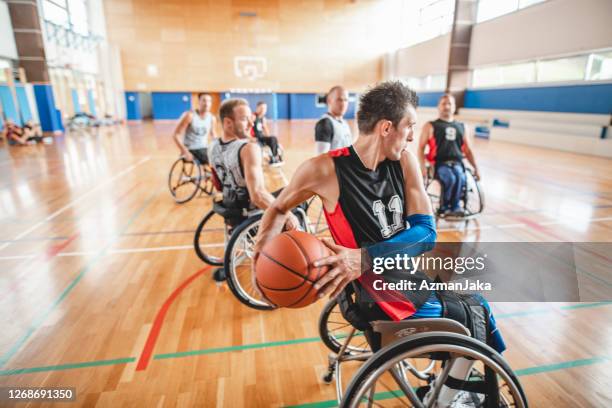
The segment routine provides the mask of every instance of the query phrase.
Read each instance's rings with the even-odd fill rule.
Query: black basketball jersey
[[[455,121],[449,122],[440,119],[431,122],[434,132],[432,140],[434,144],[430,144],[430,156],[433,160],[437,164],[449,161],[462,161],[463,157],[463,149],[465,129],[463,123]]]
[[[337,205],[333,212],[324,212],[332,236],[337,244],[351,248],[360,248],[386,240],[406,228],[404,213],[405,202],[404,179],[400,161],[386,160],[379,164],[376,170],[367,169],[352,146],[328,152],[333,159],[340,192]],[[374,276],[370,273],[365,273],[360,279],[360,283],[381,308],[394,320],[401,320],[413,314],[425,302],[430,294],[426,292],[401,291],[389,291],[382,295],[372,290]],[[410,276],[386,273],[383,280],[390,282],[411,278],[422,280],[423,276]]]

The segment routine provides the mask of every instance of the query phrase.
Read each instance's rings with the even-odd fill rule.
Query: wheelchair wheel
[[[203,174],[200,184],[200,189],[205,195],[211,196],[214,191],[214,187],[211,169],[209,165],[205,165],[202,170]]]
[[[202,178],[202,170],[199,164],[196,161],[190,162],[181,157],[172,165],[169,176],[168,181],[169,190],[174,199],[178,203],[184,203],[192,199],[196,194],[200,188],[200,181]]]
[[[351,324],[344,319],[339,306],[337,300],[333,299],[326,304],[319,318],[319,334],[322,341],[332,352],[337,353],[339,352],[352,328]],[[351,340],[346,349],[347,353],[358,354],[370,351],[369,346],[365,337],[362,332],[357,332]]]
[[[456,390],[452,403],[458,400],[469,400],[470,404],[465,405],[475,407],[524,408],[528,406],[524,392],[518,379],[501,355],[483,343],[466,336],[445,332],[429,332],[410,336],[383,348],[371,357],[354,376],[341,403],[340,407],[372,406],[396,406],[400,405],[412,407],[437,406],[441,385],[446,384]],[[474,361],[466,379],[449,379],[449,373],[458,358]],[[419,378],[414,374],[420,365],[429,363],[432,359],[436,360],[433,369],[425,379]]]
[[[226,249],[224,259],[224,266],[226,273],[228,286],[237,299],[245,305],[258,310],[271,310],[276,308],[262,299],[257,290],[253,287],[252,280],[252,275],[254,267],[253,250],[258,229],[261,222],[262,214],[258,214],[250,217],[239,225],[233,230]]]
[[[468,168],[466,171],[466,182],[464,198],[464,208],[467,216],[475,215],[480,213],[483,211],[485,202],[484,197],[483,189],[479,182],[475,178],[472,170]]]
[[[200,222],[196,230],[194,237],[194,248],[196,253],[201,260],[209,265],[218,266],[222,266],[225,249],[226,237],[226,230],[224,218],[211,210],[204,217]]]

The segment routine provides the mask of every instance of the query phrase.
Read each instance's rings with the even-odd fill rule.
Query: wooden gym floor
[[[334,386],[321,383],[328,352],[318,339],[317,320],[323,301],[302,310],[254,311],[239,304],[224,285],[216,286],[192,249],[193,233],[201,216],[210,208],[210,198],[201,197],[179,206],[172,201],[167,188],[168,171],[177,154],[170,137],[172,126],[146,123],[60,137],[52,145],[0,148],[0,362],[0,386],[76,387],[78,406],[122,407],[227,406],[333,406]],[[470,223],[439,223],[439,239],[450,241],[612,241],[612,160],[476,139],[476,150],[482,171],[488,207],[478,220]],[[519,375],[533,407],[612,407],[612,301],[575,304],[493,304],[494,310],[509,348],[505,355]],[[276,129],[286,150],[285,174],[289,177],[299,163],[311,154],[313,121],[280,122]],[[608,268],[601,277],[590,277],[592,285],[612,286],[612,271]],[[272,171],[269,178],[270,187],[282,184],[282,178]]]

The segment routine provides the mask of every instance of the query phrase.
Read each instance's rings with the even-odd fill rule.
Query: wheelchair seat
[[[373,331],[380,334],[382,347],[392,344],[404,338],[415,334],[427,332],[449,332],[469,336],[471,335],[469,330],[460,323],[454,320],[440,317],[441,318],[428,318],[410,319],[397,322],[393,321],[373,321],[371,324]]]

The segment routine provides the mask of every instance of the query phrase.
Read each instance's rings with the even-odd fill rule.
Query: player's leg
[[[465,185],[466,181],[465,170],[461,163],[454,163],[451,168],[456,181],[452,190],[451,197],[450,209],[452,213],[459,215],[462,210],[460,206],[462,195],[463,189]]]
[[[453,189],[457,180],[452,169],[449,165],[445,164],[441,164],[437,170],[437,177],[442,185],[442,192],[441,203],[439,213],[442,214],[450,212],[450,205],[452,200],[453,194]]]

